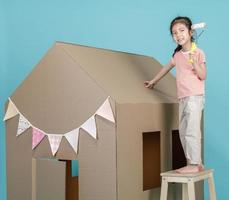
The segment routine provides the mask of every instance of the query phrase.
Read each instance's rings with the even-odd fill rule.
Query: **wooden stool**
[[[170,171],[162,173],[161,174],[162,178],[161,193],[160,200],[167,200],[168,183],[170,182],[177,183],[182,183],[182,199],[184,200],[185,195],[189,194],[188,195],[188,200],[195,200],[195,186],[194,184],[195,182],[203,180],[208,179],[209,189],[210,196],[210,200],[216,200],[216,196],[214,183],[213,174],[214,169],[209,169],[197,173],[191,174],[181,174],[174,171]]]

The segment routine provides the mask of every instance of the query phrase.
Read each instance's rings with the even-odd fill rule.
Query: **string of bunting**
[[[95,139],[97,139],[97,127],[95,119],[95,116],[98,115],[112,122],[113,123],[115,123],[115,120],[113,112],[110,103],[109,98],[111,97],[107,97],[107,98],[94,114],[80,126],[66,133],[62,134],[53,134],[47,133],[33,125],[18,109],[14,103],[10,98],[8,98],[9,102],[8,105],[3,121],[9,120],[19,114],[19,118],[17,131],[16,135],[17,137],[24,133],[27,129],[31,127],[32,129],[32,149],[34,149],[40,144],[43,139],[47,136],[48,138],[52,153],[53,157],[56,154],[59,148],[62,138],[65,137],[69,143],[76,153],[77,155],[78,151],[79,133],[80,129],[84,130]]]

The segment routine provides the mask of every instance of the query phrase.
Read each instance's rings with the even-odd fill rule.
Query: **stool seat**
[[[195,200],[195,186],[194,184],[195,182],[203,180],[208,179],[209,189],[210,195],[210,199],[212,200],[216,200],[215,188],[214,183],[213,174],[214,170],[212,169],[207,169],[197,173],[193,173],[187,174],[189,173],[183,174],[179,173],[175,171],[170,171],[161,173],[162,179],[161,191],[161,195],[160,200],[167,200],[168,183],[170,182],[177,183],[182,183],[182,199],[184,200],[186,195],[188,196],[188,200]]]

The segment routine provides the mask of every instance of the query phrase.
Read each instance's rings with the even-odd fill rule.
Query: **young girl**
[[[201,159],[201,118],[202,112],[204,105],[204,88],[206,76],[205,56],[203,51],[195,46],[193,35],[192,24],[191,20],[187,17],[177,17],[170,23],[170,31],[174,40],[178,45],[174,52],[172,57],[169,63],[163,67],[159,73],[150,81],[145,81],[144,83],[146,88],[153,88],[157,84],[159,80],[163,77],[176,65],[176,79],[178,96],[179,104],[179,130],[182,146],[184,150],[187,161],[187,166],[176,170],[177,172],[182,173],[195,173],[200,171],[204,169]]]

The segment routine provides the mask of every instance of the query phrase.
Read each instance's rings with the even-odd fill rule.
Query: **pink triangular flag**
[[[18,126],[17,132],[17,136],[19,136],[20,135],[30,127],[30,124],[26,118],[22,115],[20,115]]]
[[[32,131],[32,149],[34,149],[42,140],[45,136],[45,134],[41,131],[39,129],[33,128]]]
[[[96,134],[97,136],[96,132],[96,128],[95,117],[94,115],[88,119],[81,127],[82,128],[89,133],[92,137],[96,139]]]
[[[52,155],[54,156],[58,150],[59,148],[60,143],[62,139],[62,136],[64,135],[56,134],[47,134],[48,136],[49,142],[51,147]]]
[[[7,108],[3,121],[5,121],[13,117],[18,114],[18,110],[17,109],[11,100],[9,99],[8,107]]]
[[[114,123],[115,121],[113,113],[109,100],[109,98],[107,98],[97,111],[96,114],[97,114],[110,121]]]
[[[79,128],[75,129],[69,132],[64,135],[69,143],[72,147],[76,153],[77,155],[78,149],[78,144],[79,132]]]

